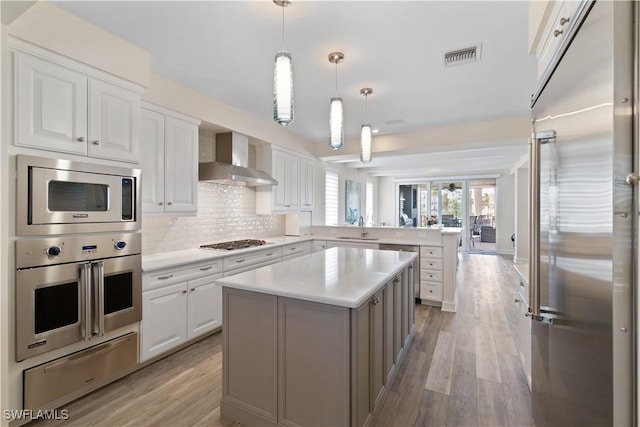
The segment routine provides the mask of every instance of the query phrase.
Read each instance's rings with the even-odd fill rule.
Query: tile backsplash
[[[142,242],[144,255],[170,251],[196,248],[202,244],[231,240],[249,238],[262,238],[285,235],[285,215],[276,216],[256,215],[255,191],[249,187],[223,185],[214,183],[200,182],[198,186],[198,216],[186,217],[144,217],[142,223]]]

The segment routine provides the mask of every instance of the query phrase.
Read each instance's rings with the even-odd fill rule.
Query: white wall
[[[511,236],[515,231],[515,214],[514,210],[515,190],[515,174],[511,173],[496,180],[496,250],[499,254],[512,255],[514,252]]]
[[[514,263],[520,263],[527,262],[529,249],[529,209],[528,174],[529,172],[527,164],[517,169],[515,176],[515,226],[516,242],[514,256]]]
[[[393,177],[378,177],[378,201],[377,205],[378,215],[378,224],[393,225],[397,225],[397,219],[396,214],[397,210],[396,205],[396,185]]]

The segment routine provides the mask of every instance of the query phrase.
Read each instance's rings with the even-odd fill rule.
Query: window
[[[339,181],[338,172],[327,170],[325,177],[325,225],[338,225],[338,208],[339,186]]]
[[[373,220],[373,182],[369,181],[366,181],[365,188],[365,207],[366,219],[368,224],[372,224]]]

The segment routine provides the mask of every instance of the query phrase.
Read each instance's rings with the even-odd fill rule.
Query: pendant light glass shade
[[[370,162],[372,158],[371,146],[372,140],[372,129],[369,124],[365,124],[361,126],[361,162],[366,164]]]
[[[336,97],[332,97],[330,105],[330,147],[333,149],[340,149],[344,144],[343,107],[342,98]]]
[[[276,122],[282,126],[288,126],[294,119],[293,79],[293,67],[290,53],[282,51],[276,54],[275,58],[274,75],[274,94],[273,117]]]

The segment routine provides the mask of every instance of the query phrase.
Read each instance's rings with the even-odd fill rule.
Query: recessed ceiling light
[[[375,134],[379,133],[379,129],[377,128],[373,128],[371,132],[373,133],[371,134]]]

